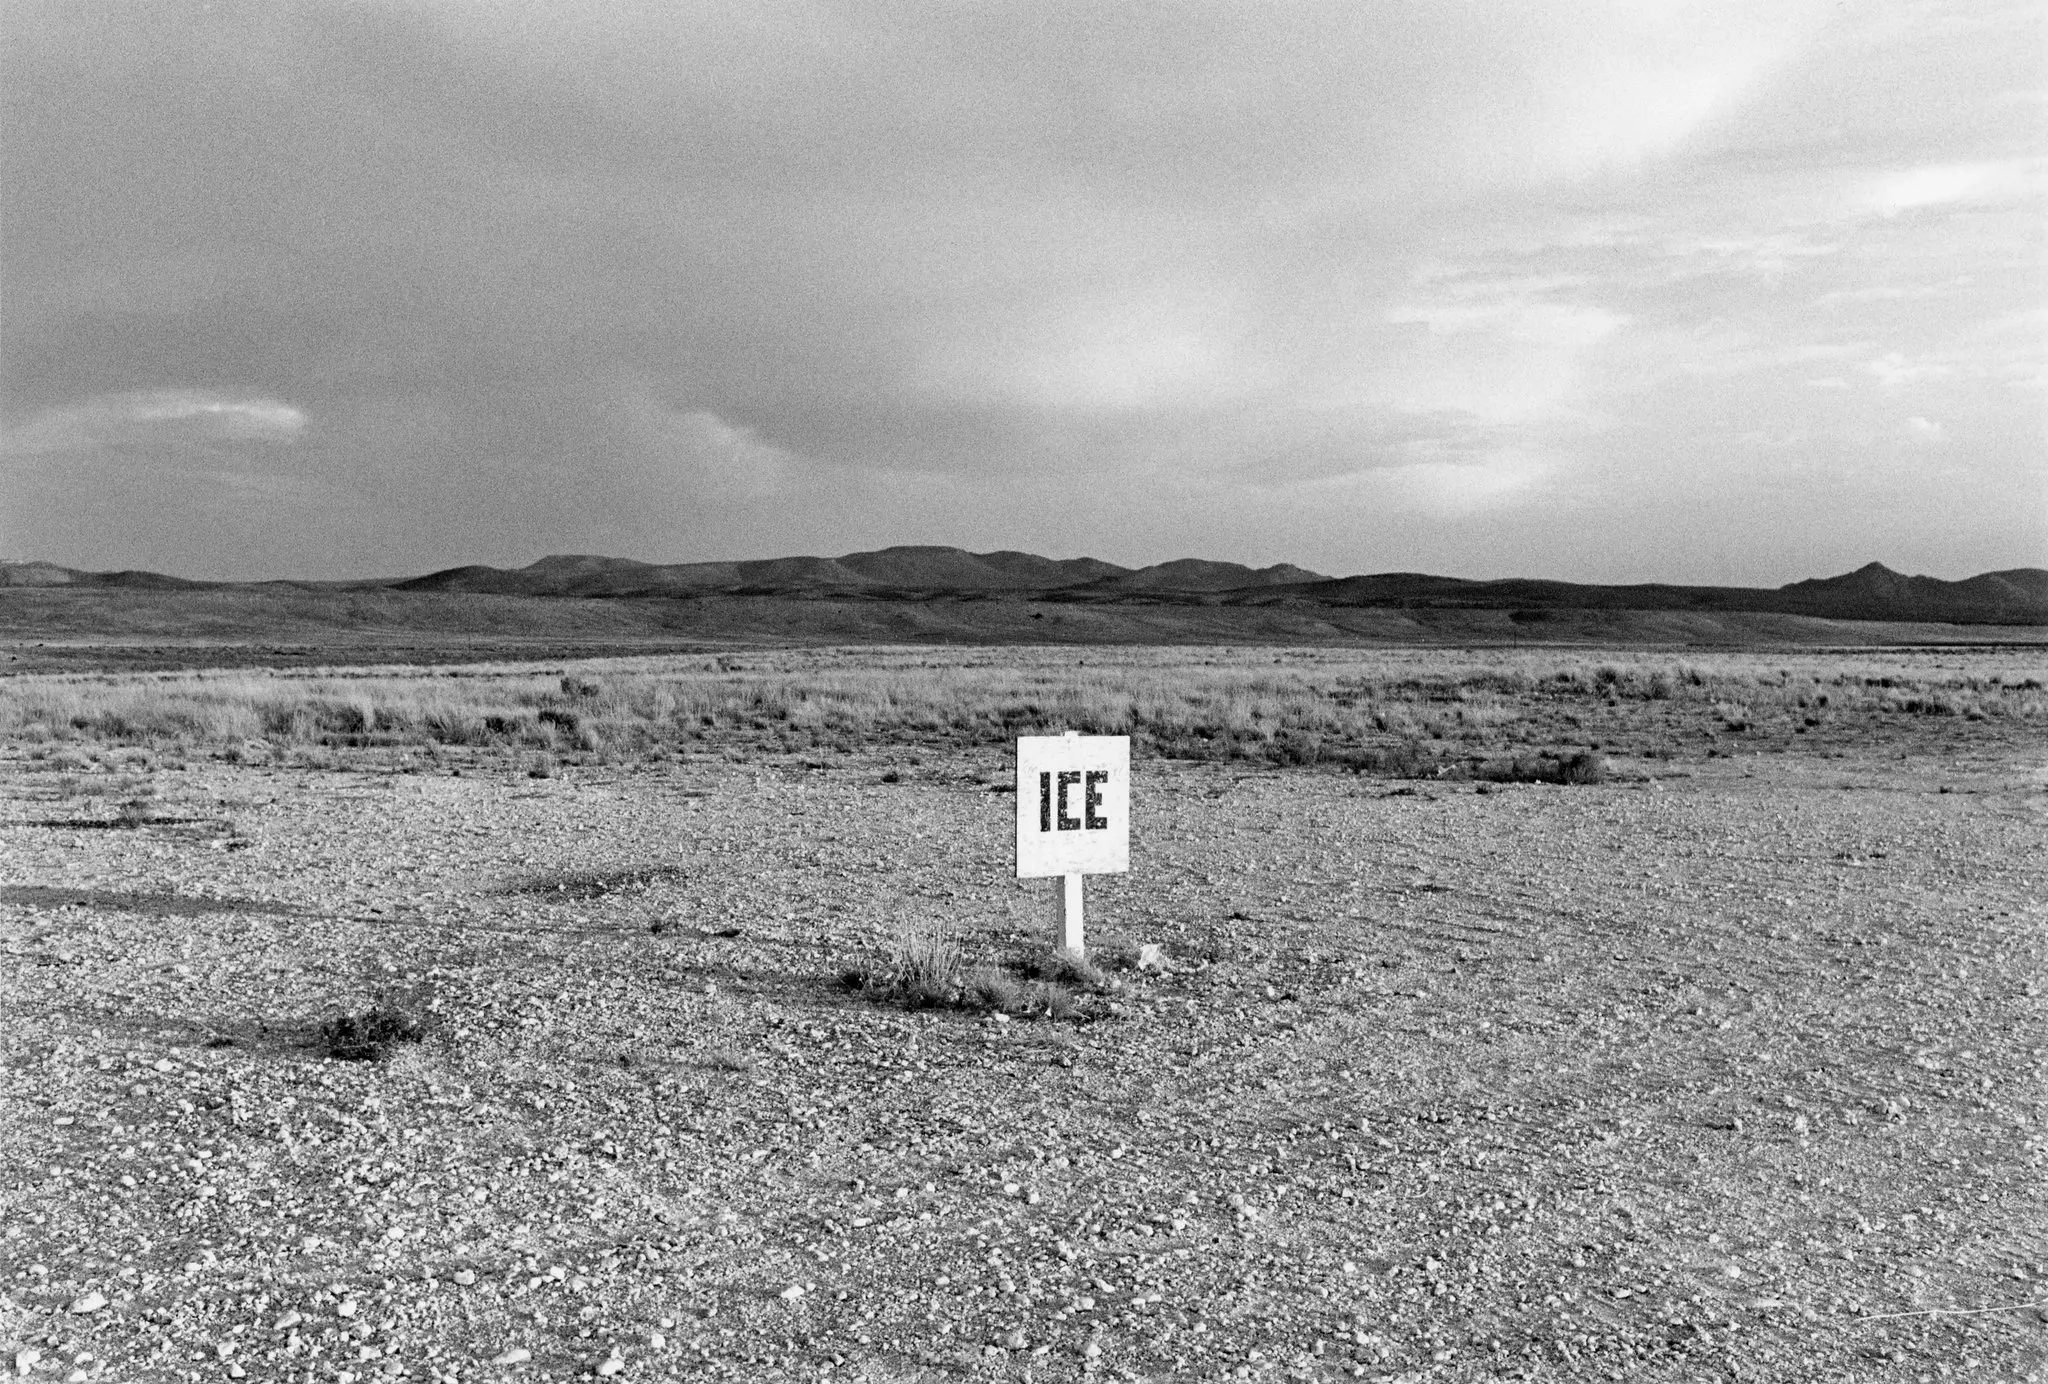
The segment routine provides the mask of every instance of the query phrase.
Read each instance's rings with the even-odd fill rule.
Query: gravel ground
[[[490,768],[296,770],[210,763],[154,769],[150,819],[115,826],[129,783],[71,785],[18,758],[0,781],[0,1364],[44,1380],[1075,1379],[2021,1380],[2048,1374],[2048,1207],[2043,1198],[2048,754],[1986,734],[1961,750],[1617,763],[1617,781],[1593,787],[1405,785],[1325,771],[1140,763],[1131,875],[1090,880],[1091,940],[1163,944],[1171,973],[1124,971],[1072,1021],[893,1011],[840,989],[837,976],[913,923],[956,928],[970,957],[998,960],[1053,938],[1055,882],[1010,879],[1008,762],[985,754],[898,752],[568,770],[544,780]],[[430,1032],[380,1064],[323,1056],[316,1025],[381,997],[419,1007]]]

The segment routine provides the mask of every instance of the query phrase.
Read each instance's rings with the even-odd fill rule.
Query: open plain
[[[2028,1380],[2048,1371],[2044,982],[2048,984],[2048,665],[2038,647],[1724,654],[1200,649],[819,650],[430,669],[13,676],[0,693],[0,1364],[47,1381],[734,1379]],[[1056,923],[1052,882],[1011,879],[1013,737],[1067,727],[1134,737],[1133,871],[1089,881],[1093,968],[1037,988]],[[870,978],[944,937],[960,950],[959,1002],[908,1010]],[[419,1022],[418,1039],[345,1061],[334,1019],[377,1013]]]

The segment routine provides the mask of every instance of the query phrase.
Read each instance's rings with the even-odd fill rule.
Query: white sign
[[[1017,876],[1022,878],[1127,872],[1129,868],[1130,760],[1128,736],[1022,736],[1018,741],[1017,778]]]

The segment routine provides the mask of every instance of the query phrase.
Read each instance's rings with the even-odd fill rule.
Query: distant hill
[[[1093,585],[1100,591],[1200,591],[1221,592],[1296,583],[1322,582],[1326,577],[1285,563],[1257,570],[1239,564],[1182,558],[1134,571],[1107,574]]]
[[[1319,574],[1285,564],[1258,570],[1240,564],[1186,559],[1134,570],[1092,558],[1056,560],[1014,550],[977,554],[953,547],[901,546],[835,558],[793,557],[759,561],[661,565],[593,556],[549,556],[516,571],[469,565],[391,584],[395,589],[559,596],[634,596],[697,591],[757,595],[866,594],[1088,591],[1109,595],[1124,591],[1219,592],[1284,583],[1327,580]]]
[[[1970,621],[2004,617],[2003,613],[2040,612],[2048,608],[2048,570],[2012,569],[1951,582],[1923,576],[1904,576],[1873,562],[1854,572],[1832,578],[1805,580],[1779,589],[1788,610],[1869,611],[1871,615],[1845,618],[1940,618]]]
[[[1529,579],[1480,581],[1413,573],[1388,573],[1332,578],[1284,563],[1259,569],[1233,563],[1184,558],[1133,570],[1093,558],[1053,559],[1014,550],[977,554],[953,547],[902,546],[836,557],[798,556],[755,561],[658,564],[592,555],[555,555],[516,570],[470,564],[403,579],[332,583],[200,583],[146,572],[92,573],[43,562],[0,562],[0,587],[220,592],[280,585],[307,592],[379,592],[561,599],[653,599],[773,598],[887,603],[988,600],[1047,601],[1062,606],[1194,606],[1287,609],[1501,612],[1512,627],[1555,619],[1560,612],[1642,612],[1791,615],[1829,620],[2023,626],[2048,624],[2048,570],[2028,568],[1988,573],[1958,581],[1902,575],[1874,562],[1848,574],[1764,588],[1644,584],[1612,586]]]
[[[108,573],[87,572],[39,561],[16,561],[0,560],[0,587],[87,586],[150,589],[201,589],[218,584],[195,581],[144,571],[126,570]]]
[[[1397,608],[1474,608],[1528,611],[1611,610],[1781,613],[1841,620],[1927,621],[1985,624],[2048,624],[2048,570],[2018,569],[1950,582],[1924,576],[1904,577],[1875,562],[1841,577],[1800,581],[1778,588],[1705,587],[1653,584],[1610,586],[1523,579],[1476,581],[1412,574],[1382,574],[1276,587],[1274,592],[1321,604]]]

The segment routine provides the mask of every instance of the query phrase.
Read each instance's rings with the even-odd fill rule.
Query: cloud
[[[177,450],[240,443],[288,443],[298,438],[307,426],[307,416],[298,409],[274,399],[225,397],[199,390],[167,389],[100,395],[40,411],[6,432],[0,446],[8,455],[35,456],[120,450]]]
[[[1901,352],[1891,352],[1866,362],[1865,368],[1884,388],[1893,388],[1925,380],[1948,378],[1956,373],[1952,367],[1937,362],[1909,361]]]
[[[1884,174],[1866,185],[1861,196],[1864,207],[1887,219],[1915,210],[1957,204],[2008,202],[2037,194],[2042,186],[2038,160],[2011,160],[1923,166]]]
[[[695,502],[763,501],[788,494],[796,473],[797,459],[787,450],[766,442],[751,428],[731,423],[710,410],[670,408],[645,389],[629,391],[621,402],[620,419],[629,441],[642,451],[662,490],[678,490]]]
[[[1392,468],[1383,474],[1385,494],[1415,506],[1434,516],[1460,517],[1522,501],[1534,495],[1555,472],[1555,463],[1521,448],[1501,448],[1469,461],[1417,461]]]
[[[1384,314],[1389,324],[1421,326],[1424,334],[1412,343],[1411,364],[1389,399],[1398,408],[1419,413],[1454,412],[1494,425],[1530,424],[1570,416],[1579,410],[1585,361],[1590,353],[1627,324],[1625,318],[1597,304],[1556,300],[1549,291],[1570,281],[1537,279],[1494,282],[1454,282],[1435,295],[1397,304]]]
[[[1572,18],[1547,35],[1557,46],[1538,60],[1545,105],[1534,124],[1545,166],[1571,175],[1635,170],[1648,160],[1666,156],[1735,103],[1758,77],[1787,58],[1820,25],[1822,10],[1812,3],[1720,7],[1718,14],[1699,4],[1623,3],[1565,6]]]
[[[1568,568],[1594,560],[1557,528],[1475,529],[1603,478],[1635,532],[1691,531],[1686,487],[1745,466],[1744,433],[1849,446],[1899,426],[1867,408],[1871,390],[1893,386],[1971,445],[1988,494],[2028,467],[2039,332],[2007,321],[2041,296],[2035,160],[2038,73],[2017,20],[1932,6],[1847,8],[1810,0],[1564,0],[1536,7],[1449,0],[1125,7],[1071,0],[1002,7],[793,0],[738,6],[473,0],[87,8],[82,0],[14,0],[0,81],[9,136],[0,363],[14,455],[100,457],[108,500],[88,527],[63,489],[13,496],[15,544],[131,565],[154,543],[176,569],[178,507],[131,482],[153,469],[278,477],[219,561],[392,571],[595,546],[658,559],[919,541],[1098,540],[1120,562],[1175,556],[1194,540],[1340,570],[1388,551]],[[1833,482],[1814,472],[1788,512],[1826,512]]]

